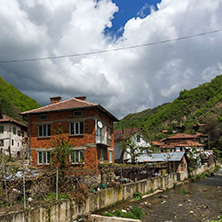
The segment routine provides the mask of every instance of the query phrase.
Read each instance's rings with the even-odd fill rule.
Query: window
[[[24,131],[22,131],[22,137],[24,137]]]
[[[18,130],[18,136],[21,136],[21,132],[22,131]]]
[[[4,133],[4,126],[0,126],[0,133]]]
[[[111,141],[111,128],[108,128],[108,137]]]
[[[112,163],[112,151],[109,151],[109,163]]]
[[[47,137],[51,136],[51,126],[49,125],[39,125],[38,128],[38,137]]]
[[[50,162],[50,151],[42,151],[38,152],[38,164],[49,164]]]
[[[47,120],[48,118],[47,114],[43,114],[39,116],[39,119],[42,120]]]
[[[12,138],[12,146],[14,146],[14,140]]]
[[[4,146],[4,140],[0,140],[0,146]]]
[[[73,164],[80,163],[84,163],[84,150],[76,150],[72,151],[70,156],[71,160],[71,163],[75,163]]]
[[[73,122],[75,123],[70,123],[70,135],[83,135],[84,133],[84,123],[82,122]]]
[[[13,134],[16,134],[16,127],[13,127]]]
[[[103,149],[100,149],[100,162],[103,163],[104,161],[104,153]]]
[[[74,117],[78,117],[82,116],[82,111],[76,111],[73,113]]]
[[[140,135],[137,135],[137,142],[140,142]]]

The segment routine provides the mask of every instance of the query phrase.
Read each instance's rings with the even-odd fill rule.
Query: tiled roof
[[[195,146],[203,146],[201,147],[205,146],[205,145],[198,142],[189,140],[185,140],[185,141],[180,142],[174,146],[183,146],[185,147],[190,146],[188,147]]]
[[[43,113],[55,111],[69,110],[81,108],[85,108],[96,107],[102,111],[106,113],[114,119],[114,121],[118,121],[119,120],[115,117],[105,109],[105,108],[98,104],[89,102],[84,100],[80,99],[74,97],[70,99],[58,102],[52,104],[28,111],[20,113],[22,115],[35,114],[39,113]]]
[[[164,146],[165,144],[161,142],[157,141],[152,141],[152,144],[156,146]]]
[[[179,133],[180,134],[176,134],[172,136],[167,138],[167,140],[172,139],[187,139],[196,138],[196,135],[185,134]]]
[[[98,104],[92,103],[79,99],[78,99],[74,97],[75,98],[73,98],[63,101],[51,104],[39,108],[24,112],[21,113],[22,115],[38,113],[54,111],[64,110],[78,108],[83,108],[87,107],[98,106]]]
[[[24,124],[14,119],[13,119],[10,117],[4,114],[2,114],[2,117],[0,119],[0,123],[12,122],[16,124],[27,128],[28,127]]]
[[[119,130],[114,131],[114,139],[115,141],[122,140],[124,137],[124,139],[128,139],[137,132],[141,130],[140,126],[139,128],[131,128],[127,129]]]

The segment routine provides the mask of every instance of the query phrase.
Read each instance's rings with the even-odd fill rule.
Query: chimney
[[[50,104],[54,104],[60,102],[61,102],[62,97],[60,96],[56,97],[51,97],[50,100]]]
[[[81,100],[86,101],[86,96],[82,96],[78,97],[74,97],[77,99]]]

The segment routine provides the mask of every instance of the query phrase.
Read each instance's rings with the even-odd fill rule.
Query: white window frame
[[[50,160],[51,158],[50,157],[51,151],[38,151],[38,164],[41,165],[45,165],[43,164],[48,165],[50,164]],[[40,159],[40,152],[41,154],[41,159],[42,159],[40,164],[40,160],[39,162]],[[45,158],[44,156],[45,154]]]
[[[84,149],[80,149],[82,150],[72,150],[70,156],[70,160],[71,164],[84,164],[85,162],[85,158]],[[76,156],[78,159],[78,161],[76,161]],[[81,156],[81,154],[82,152],[83,156]],[[81,157],[83,157],[83,158],[81,161]]]
[[[69,126],[71,127],[69,127],[70,135],[84,135],[84,122],[71,122]],[[72,129],[73,127],[73,131],[72,133]],[[82,131],[81,129],[82,126]],[[78,132],[77,130],[78,128]]]
[[[40,124],[42,125],[38,125],[38,137],[50,137],[51,135],[51,125],[45,124]],[[40,127],[42,127],[42,135],[40,135]],[[44,127],[45,125],[45,129]]]

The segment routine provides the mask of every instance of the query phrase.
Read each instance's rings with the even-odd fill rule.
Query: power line
[[[156,45],[163,44],[175,41],[183,40],[193,38],[195,37],[207,35],[220,32],[222,31],[222,29],[218,29],[212,31],[200,33],[192,35],[185,36],[177,38],[165,40],[154,42],[147,43],[138,45],[134,45],[126,47],[117,48],[113,49],[100,50],[91,52],[81,53],[72,54],[68,55],[64,55],[47,57],[38,58],[24,59],[6,60],[0,61],[0,64],[11,63],[28,62],[39,61],[55,59],[60,59],[64,58],[77,57],[90,55],[106,53],[111,52],[120,51],[130,49],[138,48],[143,47]]]

